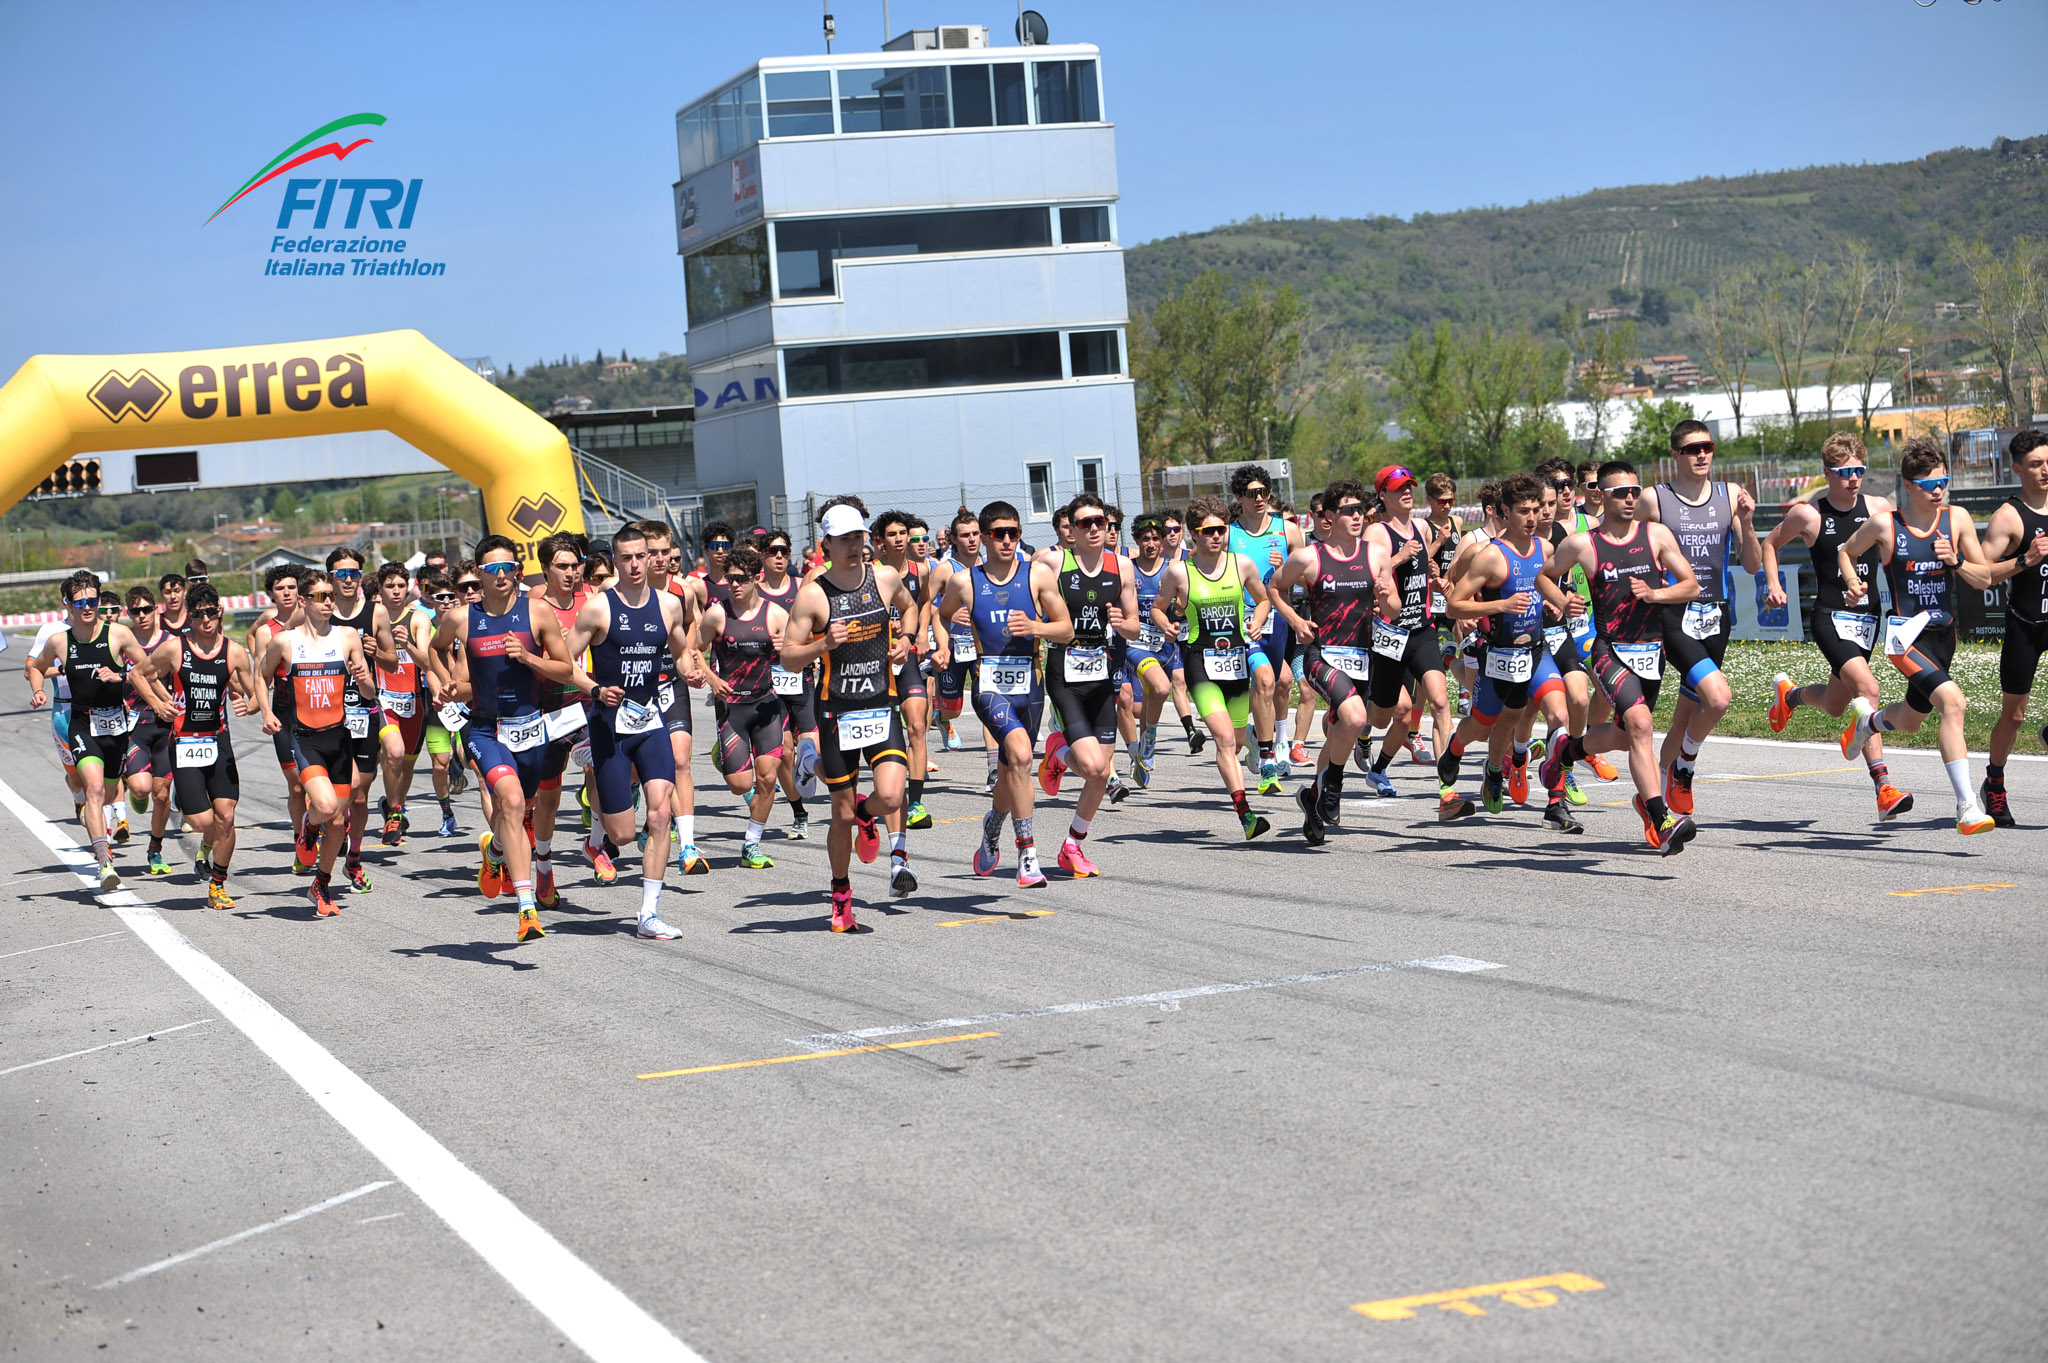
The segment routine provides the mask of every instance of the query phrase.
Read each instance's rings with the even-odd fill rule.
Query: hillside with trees
[[[1837,166],[1612,190],[1521,206],[1402,218],[1255,220],[1144,244],[1128,252],[1141,448],[1148,466],[1272,455],[1297,459],[1297,484],[1385,458],[1476,476],[1599,445],[1602,424],[1623,401],[1682,403],[1688,390],[1730,394],[1822,384],[1834,413],[1855,412],[1867,429],[1871,395],[1901,377],[1900,347],[1911,345],[1931,391],[1957,411],[1951,424],[2027,422],[2048,400],[2048,254],[2041,245],[2048,206],[2048,136],[1883,165]],[[1828,422],[1794,411],[1792,445],[1818,444]],[[1566,430],[1557,407],[1575,400],[1581,428]]]
[[[499,375],[499,386],[538,412],[558,410],[562,399],[587,399],[594,408],[626,408],[689,404],[693,391],[687,357],[664,352],[653,358],[629,356],[624,350],[609,355],[601,349],[588,362],[581,355],[564,355],[554,362],[538,360],[522,369],[515,365],[506,365]]]

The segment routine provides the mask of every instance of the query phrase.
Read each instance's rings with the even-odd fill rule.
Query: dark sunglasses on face
[[[1950,477],[1944,476],[1936,478],[1912,479],[1908,480],[1925,492],[1932,494],[1940,492],[1948,488],[1950,484]]]
[[[1264,497],[1269,489],[1264,485],[1253,485],[1247,487],[1242,495],[1246,497]]]
[[[1603,488],[1604,495],[1627,498],[1639,495],[1642,489],[1639,485],[1617,485]]]
[[[446,592],[438,592],[431,594],[431,599],[438,601],[454,601],[458,595],[452,591]]]
[[[477,580],[466,580],[459,583],[458,586],[463,592],[480,592],[482,588],[482,583]]]
[[[1164,526],[1164,533],[1169,536],[1181,534],[1182,530],[1182,526],[1177,523],[1171,523]]]
[[[1363,503],[1353,503],[1341,504],[1334,509],[1334,514],[1345,516],[1356,516],[1363,515],[1366,509]]]
[[[1197,528],[1197,533],[1205,535],[1220,534],[1227,534],[1229,527],[1225,525],[1204,525]]]
[[[725,579],[728,585],[743,585],[752,583],[755,579],[753,574],[739,574],[728,572]]]
[[[724,552],[730,550],[733,543],[729,540],[720,539],[708,541],[705,546],[707,552]]]
[[[1709,440],[1690,442],[1679,447],[1678,453],[1685,455],[1713,454],[1716,448],[1715,442]]]
[[[495,562],[479,565],[480,571],[495,576],[499,576],[517,573],[520,566],[515,562]]]
[[[788,555],[791,551],[790,545],[785,544],[771,544],[763,552],[770,554]]]
[[[129,607],[130,614],[135,615],[144,615],[153,614],[157,608],[153,605],[142,604]]]
[[[360,580],[363,575],[361,569],[346,569],[338,568],[333,570],[331,575],[338,581],[351,582]]]
[[[316,590],[305,594],[304,599],[316,603],[331,603],[334,599],[334,593],[330,590]]]
[[[1073,519],[1073,527],[1077,530],[1100,530],[1105,528],[1108,523],[1106,517],[1092,516]]]
[[[996,540],[1003,541],[1017,540],[1021,538],[1021,529],[1017,527],[998,527],[985,530],[986,537]]]
[[[1601,490],[1597,482],[1589,482],[1580,485],[1581,490],[1588,493],[1599,493]]]
[[[194,608],[190,613],[194,619],[203,620],[213,620],[221,618],[222,612],[218,607]]]
[[[1867,470],[1865,466],[1841,466],[1839,467],[1827,467],[1826,472],[1831,476],[1845,479],[1860,478],[1866,476]]]
[[[70,603],[72,608],[81,611],[98,611],[102,600],[97,597],[76,598]]]

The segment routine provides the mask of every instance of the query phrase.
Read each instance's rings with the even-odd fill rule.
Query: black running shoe
[[[1326,834],[1318,799],[1313,786],[1304,785],[1296,790],[1296,801],[1304,816],[1302,831],[1305,841],[1312,846],[1320,846],[1325,842]]]
[[[2002,783],[1994,788],[1987,778],[1980,786],[1980,798],[1985,810],[1991,817],[1996,827],[2009,828],[2016,826],[2016,820],[2010,811],[2007,792]]]
[[[1566,804],[1560,799],[1547,805],[1543,818],[1545,825],[1557,832],[1567,834],[1580,834],[1585,831],[1584,825],[1571,814]]]

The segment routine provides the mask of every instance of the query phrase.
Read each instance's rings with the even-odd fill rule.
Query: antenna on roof
[[[1016,30],[1019,43],[1023,45],[1045,45],[1049,43],[1049,29],[1043,16],[1036,11],[1023,9],[1020,7]]]

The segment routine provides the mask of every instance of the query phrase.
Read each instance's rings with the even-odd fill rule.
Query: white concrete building
[[[688,354],[696,384],[695,471],[707,518],[766,519],[776,499],[856,492],[876,511],[889,503],[943,518],[960,502],[1004,495],[1032,517],[1084,485],[1136,507],[1140,496],[1133,385],[1127,373],[1125,270],[1117,233],[1114,127],[1106,118],[1098,49],[1089,45],[988,48],[985,29],[964,26],[904,35],[886,51],[764,59],[679,111],[676,222],[688,294]]]
[[[1782,429],[1788,422],[1790,409],[1784,389],[1752,387],[1743,392],[1742,434],[1753,434],[1760,428]],[[1725,391],[1702,389],[1657,399],[1679,401],[1689,406],[1695,417],[1710,424],[1716,440],[1730,440],[1737,436],[1733,405]],[[1602,438],[1603,448],[1612,448],[1626,442],[1643,404],[1633,400],[1609,402]],[[1588,403],[1572,401],[1557,404],[1555,410],[1574,440],[1587,440],[1592,428],[1592,414]],[[1829,416],[1828,392],[1819,384],[1798,389],[1798,406],[1803,420]],[[1833,394],[1833,416],[1840,420],[1859,415],[1859,389],[1838,387]],[[1873,411],[1892,406],[1890,381],[1875,383],[1871,394]]]

